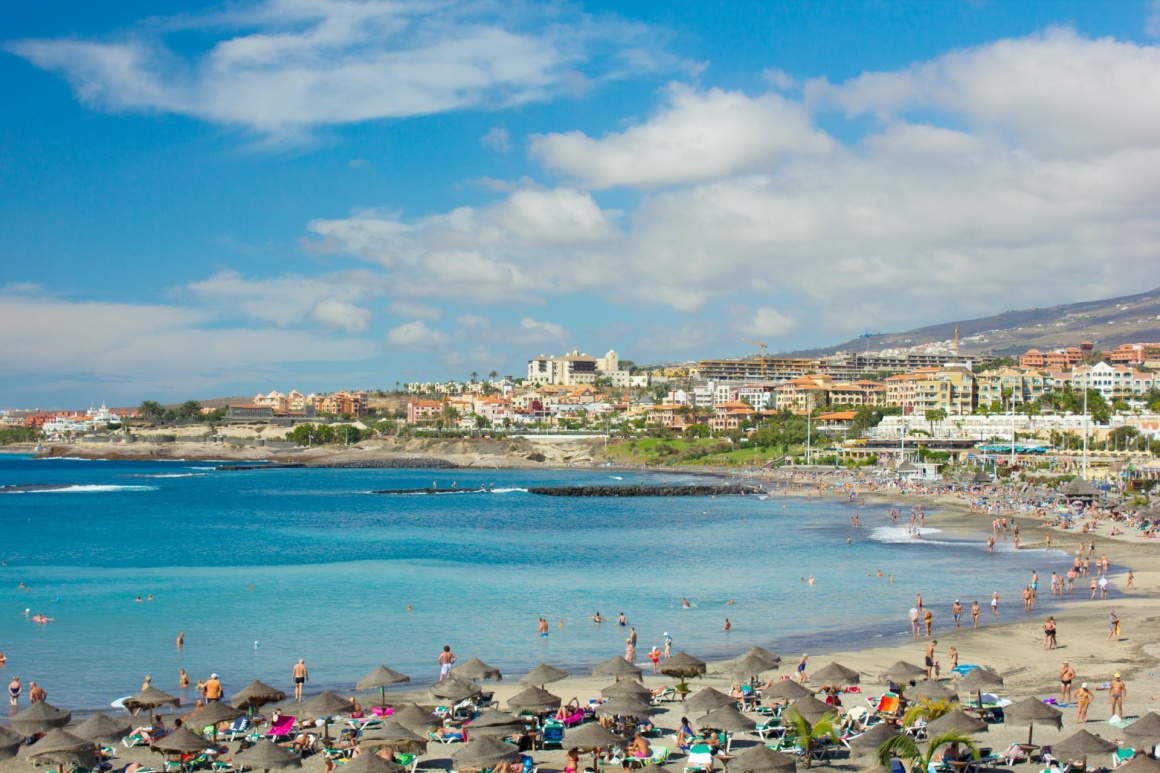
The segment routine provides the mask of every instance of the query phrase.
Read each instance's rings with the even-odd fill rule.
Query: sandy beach
[[[1086,682],[1095,694],[1084,729],[1114,741],[1123,738],[1122,728],[1107,724],[1111,705],[1103,686],[1119,672],[1126,683],[1125,717],[1131,720],[1160,705],[1160,686],[1154,675],[1160,647],[1152,635],[1160,619],[1157,591],[1160,586],[1160,554],[1135,533],[1110,538],[1107,524],[1098,524],[1082,538],[1097,543],[1093,559],[1106,553],[1111,560],[1109,600],[1090,600],[1085,577],[1054,612],[1058,627],[1058,649],[1043,650],[1043,613],[1033,612],[1018,622],[991,624],[988,599],[979,599],[982,611],[980,628],[970,629],[970,598],[961,599],[966,610],[961,628],[955,631],[949,607],[932,609],[936,659],[942,666],[942,684],[951,687],[948,649],[957,648],[960,664],[977,664],[998,672],[1006,682],[994,692],[1007,699],[1060,697],[1059,672],[1065,660],[1076,670],[1075,686]],[[906,608],[899,608],[897,636],[863,639],[856,630],[849,632],[848,643],[832,650],[809,651],[808,673],[834,661],[861,673],[860,692],[841,696],[845,707],[862,706],[885,689],[880,674],[897,659],[921,665],[929,640],[910,636]],[[971,512],[966,502],[954,496],[926,497],[891,491],[868,493],[861,513],[865,523],[881,521],[891,504],[905,512],[921,503],[926,511],[925,524],[949,534],[984,534],[990,530],[992,515]],[[685,712],[680,702],[665,703],[652,719],[661,732],[649,742],[671,748],[670,770],[683,768],[684,758],[676,747],[674,734]],[[546,686],[566,702],[575,697],[584,705],[613,680],[592,678],[589,671]],[[1027,726],[1007,723],[990,725],[988,732],[975,737],[980,745],[1002,752],[1011,743],[1027,739]],[[389,702],[434,705],[425,688],[438,676],[433,655],[431,673],[412,674],[416,689],[389,693]],[[1036,727],[1035,743],[1048,746],[1079,730],[1074,704],[1063,709],[1063,729]],[[710,663],[707,675],[692,681],[694,691],[708,685],[727,692],[732,684],[725,663]],[[450,768],[450,756],[459,746],[430,743],[418,769]],[[508,699],[523,689],[515,673],[501,681],[483,683],[504,709]],[[161,758],[146,749],[117,747],[118,767],[135,760],[160,769]],[[874,767],[871,759],[843,755],[814,767],[857,771]],[[565,751],[535,751],[532,755],[541,770],[560,771],[564,769]],[[1080,541],[1077,530],[1050,529],[1055,547],[1073,554]],[[1047,530],[1033,518],[1019,518],[1026,544],[1040,543]],[[672,677],[653,676],[642,646],[637,665],[645,667],[645,686],[673,685]],[[785,496],[846,497],[846,493],[830,493],[823,484],[820,490],[790,489]],[[783,652],[778,674],[791,674],[802,652]],[[1122,622],[1121,639],[1109,642],[1108,614],[1114,609]],[[757,736],[740,733],[733,744],[735,753],[759,742]],[[318,753],[303,760],[304,769],[318,772],[324,768],[324,756]],[[1021,605],[1018,588],[1009,588],[1000,598],[1003,605]],[[476,654],[502,670],[502,658],[492,654],[463,651],[461,660]],[[743,629],[731,632],[739,649],[749,646]],[[1039,576],[1039,597],[1049,594],[1049,576]],[[1127,570],[1134,570],[1136,589],[1125,590]],[[26,763],[11,760],[3,764],[5,770],[26,769]],[[369,705],[377,695],[363,694],[364,704]],[[514,635],[535,635],[531,627]],[[293,714],[293,706],[286,703],[286,713]],[[867,582],[887,581],[869,576]],[[1032,770],[1025,763],[1016,769]]]

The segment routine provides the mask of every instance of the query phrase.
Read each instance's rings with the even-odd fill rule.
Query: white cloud
[[[387,342],[391,345],[403,349],[427,349],[444,345],[449,341],[449,337],[441,331],[433,329],[420,319],[409,323],[404,323],[390,330],[387,336]]]
[[[1160,37],[1160,0],[1152,0],[1148,5],[1149,12],[1145,25],[1145,31],[1150,35],[1154,37]]]
[[[790,317],[773,308],[763,307],[756,310],[743,329],[747,333],[762,337],[781,337],[792,331],[796,325],[795,321]]]
[[[395,298],[388,307],[388,311],[396,316],[418,318],[432,320],[439,320],[442,316],[442,309],[405,298]]]
[[[241,127],[281,140],[297,140],[312,127],[437,113],[472,107],[497,108],[545,98],[581,87],[590,78],[618,77],[673,64],[655,45],[650,29],[613,18],[588,16],[567,5],[508,4],[462,0],[261,0],[251,5],[229,6],[215,14],[149,22],[148,28],[101,41],[72,38],[23,40],[7,44],[8,50],[67,78],[82,101],[99,109],[187,114],[214,123]],[[156,32],[167,27],[189,30],[215,39],[209,49],[189,56],[165,45]]]
[[[829,153],[834,143],[813,125],[802,107],[772,92],[755,98],[714,88],[702,93],[678,83],[668,87],[668,105],[662,112],[644,123],[597,140],[579,132],[535,136],[531,140],[531,155],[550,169],[578,178],[589,187],[600,189],[618,186],[650,187],[703,181],[768,167],[789,154],[808,155]]]
[[[223,270],[206,280],[190,284],[187,289],[202,301],[224,308],[237,309],[252,317],[283,326],[306,321],[320,322],[330,328],[351,333],[364,332],[368,327],[373,313],[357,304],[383,292],[376,285],[378,280],[365,272],[317,277],[287,275],[272,279],[248,280],[236,271]]]
[[[493,127],[479,139],[483,147],[502,153],[505,153],[511,149],[511,140],[510,135],[507,129],[503,127]]]

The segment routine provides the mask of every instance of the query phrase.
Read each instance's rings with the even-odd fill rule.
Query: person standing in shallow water
[[[293,666],[292,675],[294,686],[295,701],[301,703],[304,683],[308,680],[308,671],[302,658]]]
[[[448,677],[451,667],[456,661],[456,656],[452,653],[449,645],[445,645],[442,652],[437,659],[440,666],[440,670],[439,681],[443,681]]]

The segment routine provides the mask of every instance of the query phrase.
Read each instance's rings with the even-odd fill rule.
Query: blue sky
[[[837,342],[868,328],[891,330],[1016,308],[1111,296],[1159,286],[1160,6],[1149,2],[650,2],[524,3],[441,0],[245,0],[230,3],[48,2],[0,8],[0,406],[119,404],[283,390],[392,387],[395,382],[523,372],[528,357],[576,348],[598,354],[611,347],[640,363],[748,353],[742,338],[765,339],[775,351]]]

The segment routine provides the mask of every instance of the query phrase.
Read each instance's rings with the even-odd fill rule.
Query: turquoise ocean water
[[[1017,597],[1033,568],[1045,579],[1068,564],[1062,552],[984,550],[984,533],[951,538],[928,528],[918,541],[889,526],[884,508],[862,508],[862,528],[849,527],[854,508],[831,497],[821,502],[775,497],[570,499],[533,496],[520,489],[530,485],[635,483],[639,476],[608,471],[306,470],[214,471],[212,463],[0,459],[0,484],[73,483],[63,491],[0,496],[0,649],[9,659],[0,679],[16,674],[45,686],[52,704],[92,710],[137,690],[147,673],[159,688],[176,692],[179,667],[196,680],[216,670],[230,693],[256,678],[289,690],[291,665],[305,657],[312,675],[311,689],[351,690],[357,678],[381,663],[411,675],[418,685],[437,677],[436,655],[446,643],[463,659],[475,655],[515,676],[542,661],[577,670],[624,651],[625,629],[587,620],[596,611],[613,619],[621,610],[638,630],[640,655],[669,631],[676,647],[706,658],[728,657],[757,642],[791,656],[805,650],[887,640],[908,633],[907,612],[918,590],[945,626],[953,599],[986,601],[998,590],[1005,620],[1023,614]],[[495,485],[493,494],[375,496],[372,489],[425,487],[437,480],[441,488]],[[535,635],[539,616],[552,623],[549,638]],[[25,610],[54,618],[47,626],[26,620]],[[895,584],[865,576],[880,569],[895,576]],[[187,644],[180,653],[173,642],[182,630]],[[818,579],[814,588],[800,581],[810,574]]]

